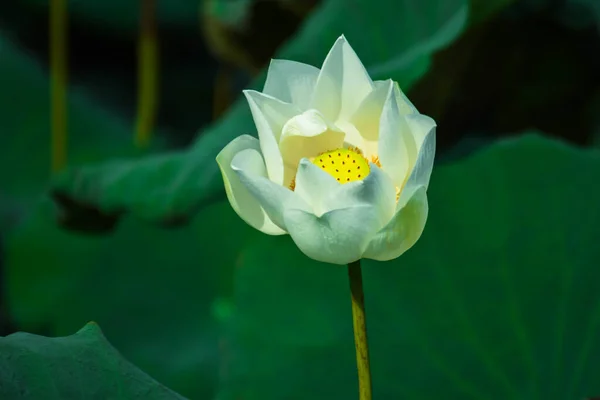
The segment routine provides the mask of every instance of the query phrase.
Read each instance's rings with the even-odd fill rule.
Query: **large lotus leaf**
[[[19,329],[60,336],[70,333],[89,320],[97,321],[102,327],[107,338],[133,363],[178,392],[195,399],[209,399],[214,393],[218,370],[218,345],[219,329],[214,306],[219,304],[218,297],[230,295],[233,268],[246,235],[255,232],[238,218],[226,201],[209,207],[198,214],[191,224],[182,229],[166,230],[151,226],[127,217],[111,236],[89,237],[68,233],[52,224],[51,215],[52,207],[49,201],[15,230],[6,244],[6,291],[10,315]]]
[[[116,349],[111,346],[95,323],[89,323],[72,336],[50,338],[21,332],[0,338],[0,398],[15,400],[24,399],[71,400],[98,399],[183,400],[184,398],[154,380],[122,357]]]
[[[374,398],[432,400],[581,399],[599,394],[600,324],[600,248],[597,243],[600,232],[600,187],[592,182],[600,182],[600,153],[572,148],[531,134],[495,144],[456,164],[435,168],[429,191],[430,215],[424,234],[415,247],[396,260],[384,263],[363,260],[363,267]],[[309,399],[357,398],[357,383],[347,268],[314,262],[303,256],[288,237],[263,237],[245,248],[237,271],[235,299],[225,342],[226,362],[219,399]]]
[[[324,0],[306,20],[297,35],[282,47],[275,57],[300,61],[320,66],[328,51],[339,35],[344,34],[374,77],[378,79],[390,77],[400,82],[405,91],[426,72],[432,53],[455,39],[466,25],[468,6],[465,0]],[[110,214],[116,210],[131,211],[138,216],[154,222],[169,222],[189,217],[204,204],[223,194],[223,186],[215,159],[219,151],[237,135],[256,133],[246,101],[240,98],[223,119],[201,134],[191,149],[186,152],[145,159],[139,162],[127,161],[71,170],[56,179],[53,186],[54,192],[75,202],[97,206],[102,212]],[[252,86],[260,90],[264,81],[264,74]],[[68,214],[72,208],[67,204],[65,210]],[[164,195],[149,196],[148,193],[160,193]]]

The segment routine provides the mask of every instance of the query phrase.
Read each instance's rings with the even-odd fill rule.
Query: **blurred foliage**
[[[137,50],[139,2],[104,2],[74,1],[70,2],[69,30],[69,85],[88,95],[92,95],[96,104],[111,111],[112,115],[131,121],[136,117],[136,92]],[[161,97],[158,112],[159,134],[162,139],[168,135],[170,145],[188,144],[198,127],[206,124],[211,119],[211,91],[217,61],[211,58],[202,42],[201,31],[198,26],[198,1],[187,1],[189,13],[185,16],[189,23],[175,24],[163,20],[159,20],[160,92]],[[48,62],[48,16],[47,1],[32,5],[32,1],[0,2],[0,27],[3,35],[17,43],[44,67]],[[121,14],[89,13],[88,17],[96,19],[92,23],[74,12],[73,8],[110,8],[115,5],[123,9]],[[111,24],[112,17],[137,21],[127,29],[120,29]],[[180,2],[158,0],[157,4],[159,17],[164,18],[163,7],[176,6]],[[244,80],[243,74],[236,74],[236,80]]]
[[[91,319],[98,322],[113,345],[137,366],[179,392],[194,399],[209,399],[215,388],[218,369],[218,322],[213,314],[213,304],[218,298],[231,296],[231,279],[241,243],[246,243],[250,234],[255,234],[233,211],[226,201],[205,209],[184,229],[160,230],[129,218],[111,236],[99,239],[79,236],[62,231],[50,222],[51,204],[47,204],[21,226],[8,241],[8,301],[11,306],[11,314],[21,329],[28,331],[46,330],[49,335],[67,335]]]
[[[589,205],[600,203],[600,188],[590,188],[588,183],[600,181],[600,153],[573,149],[535,135],[526,135],[521,138],[502,141],[465,160],[435,169],[429,191],[430,216],[423,237],[406,255],[386,263],[363,260],[368,331],[371,350],[374,398],[393,399],[580,399],[600,392],[596,363],[600,356],[600,304],[598,293],[600,249],[596,245],[600,212]],[[219,399],[312,399],[353,398],[357,386],[347,271],[310,260],[301,254],[288,236],[274,238],[263,235],[243,249],[236,279],[234,313],[228,323],[224,372]]]
[[[485,124],[494,126],[495,134],[532,127],[526,122],[534,119],[536,126],[558,136],[566,135],[578,143],[589,133],[590,120],[581,115],[594,87],[600,87],[600,81],[595,64],[588,64],[589,45],[572,46],[581,39],[575,34],[568,36],[541,23],[529,29],[530,21],[480,24],[511,3],[507,0],[491,2],[472,1],[470,15],[471,27],[461,39],[438,55],[431,65],[431,54],[446,45],[464,29],[467,13],[467,3],[460,1],[438,3],[434,0],[413,5],[410,1],[403,3],[407,11],[398,10],[397,3],[381,0],[381,7],[360,8],[364,4],[357,0],[344,14],[339,8],[348,6],[347,2],[332,0],[322,3],[307,20],[293,39],[283,46],[276,57],[298,60],[319,66],[329,47],[339,32],[345,33],[369,70],[377,78],[392,76],[408,91],[432,65],[432,72],[415,86],[413,101],[422,110],[443,123],[450,132],[481,131]],[[106,213],[110,219],[115,211],[128,212],[154,222],[165,223],[184,221],[204,204],[222,196],[223,190],[214,157],[227,142],[253,125],[245,99],[239,99],[223,119],[201,133],[192,148],[183,153],[146,159],[139,162],[125,161],[121,164],[101,165],[70,171],[54,181],[54,191],[59,198],[69,200],[61,203],[68,216],[79,203],[95,205],[100,209],[99,218]],[[156,191],[168,184],[171,188],[170,195],[157,198],[153,205],[142,191],[122,189],[138,186],[140,181],[149,190]],[[84,229],[88,226],[104,224],[73,216],[71,227]],[[456,135],[446,134],[440,138],[442,150],[456,140]],[[507,86],[504,79],[490,79],[490,70],[501,76],[511,76],[515,83]],[[264,81],[264,72],[252,86],[259,89]],[[74,187],[75,176],[86,181],[86,185]],[[176,171],[157,177],[153,170]],[[557,47],[566,56],[556,58]],[[392,17],[397,23],[383,23]],[[464,93],[456,93],[460,84]],[[406,21],[398,21],[399,17],[406,16]],[[481,57],[481,61],[473,62],[474,57]],[[548,108],[557,110],[548,115]],[[369,27],[370,31],[364,32],[363,26]],[[391,36],[396,40],[382,40]],[[571,103],[565,108],[564,101]]]
[[[114,0],[92,1],[68,0],[69,12],[73,19],[86,24],[93,29],[100,29],[116,35],[129,34],[137,32],[139,21],[139,1],[128,1]],[[198,6],[198,0],[156,0],[157,14],[160,23],[176,27],[177,26],[195,25]],[[24,4],[47,9],[51,0],[24,0]]]
[[[178,392],[193,399],[351,398],[356,392],[347,279],[343,270],[317,264],[302,256],[287,237],[269,237],[252,230],[237,217],[225,199],[215,156],[235,136],[255,131],[247,105],[238,92],[252,75],[252,88],[261,89],[270,57],[296,60],[319,66],[336,38],[344,33],[375,79],[397,79],[418,109],[438,121],[438,161],[430,191],[431,216],[421,241],[403,257],[386,265],[365,261],[366,292],[375,396],[386,398],[540,398],[578,398],[600,392],[593,362],[600,357],[598,287],[598,219],[600,154],[530,135],[494,144],[495,138],[532,127],[582,146],[600,143],[600,17],[597,0],[271,0],[157,0],[161,49],[160,139],[155,146],[170,151],[142,158],[132,149],[135,57],[139,2],[71,2],[71,67],[69,169],[50,181],[52,201],[42,195],[49,179],[49,97],[46,73],[46,0],[0,3],[0,244],[5,257],[0,254],[0,320],[5,308],[14,328],[54,336],[69,335],[90,320],[98,321],[111,343],[138,367]],[[46,343],[77,342],[93,353],[91,363],[108,361],[99,355],[113,354],[95,326],[89,326],[75,336],[53,339],[18,335],[0,339],[0,343],[24,343],[65,358]],[[189,150],[171,151],[190,140],[189,133],[209,121],[218,93],[236,99],[222,119],[200,132]],[[146,375],[138,383],[172,395]],[[62,360],[68,374],[77,359]],[[224,7],[242,6],[234,16]],[[93,238],[80,232],[105,234]]]
[[[0,397],[4,399],[15,399],[24,398],[56,400],[80,398],[170,400],[185,399],[158,383],[124,359],[106,340],[96,324],[90,323],[74,335],[57,338],[48,338],[26,333],[16,333],[0,339]]]
[[[600,45],[599,36],[563,28],[546,19],[510,15],[509,18],[496,20],[470,29],[452,45],[436,54],[431,68],[426,78],[418,82],[409,94],[412,101],[417,107],[435,118],[446,129],[438,136],[438,145],[443,150],[450,147],[462,138],[476,132],[490,138],[533,127],[543,130],[546,135],[559,137],[579,145],[588,145],[599,108],[593,104],[593,97],[600,89],[600,52],[595,51]]]
[[[42,68],[30,57],[21,52],[7,40],[0,35],[0,105],[0,148],[2,152],[0,159],[0,231],[9,228],[17,222],[27,207],[31,207],[42,193],[50,175],[50,131],[49,80]],[[124,123],[100,108],[75,90],[70,93],[68,125],[71,133],[68,145],[68,158],[72,165],[105,160],[111,157],[122,157],[134,155],[131,132]],[[15,169],[19,172],[16,178]]]
[[[590,27],[595,28],[600,34],[600,3],[596,0],[565,0],[561,1],[541,0],[523,0],[523,3],[532,11],[546,11],[554,19],[573,29],[582,29]]]
[[[491,16],[501,11],[510,5],[516,2],[518,0],[495,0],[491,1],[487,0],[470,0],[470,11],[469,21],[471,25],[476,25],[487,20]]]
[[[202,0],[202,17],[201,24],[206,42],[212,52],[221,62],[242,68],[253,76],[260,72],[261,67],[266,66],[278,47],[292,35],[309,12],[318,4],[320,0],[271,0],[267,1],[237,0]]]

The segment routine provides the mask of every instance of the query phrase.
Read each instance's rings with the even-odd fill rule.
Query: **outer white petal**
[[[370,173],[365,179],[348,183],[333,187],[333,190],[329,191],[323,201],[324,210],[328,211],[350,207],[361,204],[367,204],[374,207],[377,212],[378,223],[380,228],[389,222],[395,211],[396,197],[395,185],[389,175],[372,163],[370,163]]]
[[[317,110],[311,109],[289,120],[283,128],[279,145],[284,164],[289,167],[295,170],[302,158],[315,156],[320,153],[342,147],[344,140],[344,133],[327,124],[323,117]]]
[[[393,182],[388,175],[374,164],[370,163],[370,173],[365,179],[341,184],[326,172],[305,158],[300,163],[297,174],[295,191],[309,204],[313,207],[313,211],[317,217],[331,210],[342,209],[367,204],[376,208],[381,227],[388,223],[395,211],[396,190]]]
[[[374,82],[375,88],[366,96],[350,119],[350,123],[357,129],[362,139],[358,147],[361,148],[367,157],[377,154],[378,149],[380,118],[385,103],[392,89],[393,82],[390,80],[385,81],[378,81]]]
[[[404,116],[405,115],[418,113],[418,110],[416,108],[400,88],[398,83],[394,81],[394,90],[397,100],[399,108],[400,114]]]
[[[381,261],[386,261],[394,259],[398,257],[413,246],[420,237],[424,229],[428,214],[428,207],[426,191],[424,187],[421,187],[412,192],[412,196],[404,206],[400,208],[389,223],[382,229],[374,235],[364,253],[362,257]]]
[[[436,124],[434,120],[429,117],[419,114],[407,116],[407,120],[415,137],[418,142],[419,150],[417,159],[412,169],[406,185],[407,187],[411,186],[416,187],[421,186],[428,187],[429,182],[433,167],[436,147]]]
[[[371,163],[371,173],[363,180],[341,185],[332,179],[327,179],[324,175],[330,176],[304,159],[299,170],[296,190],[310,201],[316,213],[310,213],[289,209],[284,212],[285,223],[288,231],[297,245],[307,256],[320,261],[336,264],[344,264],[359,259],[371,236],[389,222],[394,213],[395,203],[395,188],[390,178],[375,165]]]
[[[291,118],[297,115],[301,112],[299,108],[293,104],[286,103],[275,97],[253,90],[244,90],[243,92],[248,100],[253,116],[256,122],[255,110],[257,114],[264,116],[277,141],[279,140],[283,126]]]
[[[410,129],[410,131],[414,139],[417,150],[420,151],[426,137],[433,131],[435,138],[435,130],[437,126],[436,122],[431,118],[425,115],[421,114],[412,114],[406,116],[406,120]]]
[[[387,113],[388,117],[392,114],[393,119],[400,128],[395,131],[400,133],[402,140],[395,135],[395,139],[399,141],[403,141],[407,156],[405,157],[408,161],[409,166],[413,165],[417,157],[417,147],[415,141],[405,120],[405,116],[416,113],[418,114],[417,110],[401,91],[397,83],[390,80],[374,82],[374,89],[362,102],[359,107],[350,119],[350,123],[356,127],[362,138],[363,144],[359,146],[365,153],[369,157],[380,152],[379,146],[382,118],[385,118],[384,111]],[[394,97],[398,109],[396,113],[390,108],[393,107],[392,97]]]
[[[308,110],[314,89],[320,70],[313,66],[293,61],[273,59],[271,62],[268,69],[266,81],[264,86],[263,93],[274,97],[282,101],[294,104],[302,111]]]
[[[379,122],[379,136],[378,149],[379,157],[382,167],[392,178],[397,187],[402,187],[409,173],[410,166],[414,164],[417,155],[413,136],[407,123],[405,117],[401,116],[392,83],[390,83],[388,91]]]
[[[315,86],[311,105],[322,112],[329,121],[347,120],[354,112],[362,101],[373,88],[373,83],[362,63],[343,35],[337,39],[324,62]]]
[[[295,192],[299,195],[312,207],[312,211],[317,217],[322,215],[326,210],[324,203],[330,193],[335,189],[342,186],[335,178],[304,157],[300,162],[296,177],[296,181]]]
[[[302,198],[287,188],[273,182],[263,175],[259,175],[246,168],[247,163],[247,159],[256,157],[259,151],[252,149],[247,149],[237,154],[232,161],[232,168],[237,174],[240,181],[259,204],[273,223],[283,230],[286,230],[283,218],[283,214],[285,207],[291,207],[304,210],[309,210],[309,206],[302,200]]]
[[[309,212],[295,209],[287,209],[284,215],[285,223],[292,238],[301,251],[307,256],[318,261],[343,265],[360,259],[371,238],[377,231],[377,212],[374,207],[365,204],[348,208],[334,210],[326,213],[319,217]]]
[[[246,134],[235,139],[231,142],[217,155],[216,160],[220,168],[222,174],[227,197],[234,211],[247,223],[251,226],[267,234],[274,235],[279,235],[287,233],[273,223],[257,201],[240,181],[238,176],[234,171],[231,166],[233,158],[238,154],[246,150],[251,150],[255,154],[247,158],[239,160],[241,168],[247,169],[248,173],[258,176],[266,176],[266,170],[264,162],[259,152],[260,150],[259,141],[253,137]]]
[[[280,153],[278,144],[283,126],[289,119],[299,113],[298,109],[292,105],[283,102],[273,97],[251,90],[246,90],[244,93],[247,99],[258,133],[262,154],[264,158],[269,178],[276,183],[282,184],[284,175],[282,158]]]

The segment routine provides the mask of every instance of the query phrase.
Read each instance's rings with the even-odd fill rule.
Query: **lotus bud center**
[[[342,148],[322,153],[312,159],[311,162],[321,168],[332,176],[338,181],[343,184],[350,182],[364,179],[370,172],[369,163],[360,150],[355,148]]]

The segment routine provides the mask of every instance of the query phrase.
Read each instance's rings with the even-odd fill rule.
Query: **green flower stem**
[[[372,400],[371,374],[370,370],[368,344],[366,326],[366,321],[364,303],[364,297],[361,268],[360,260],[348,264],[348,269],[351,293],[353,322],[355,345],[357,365],[359,389],[359,400]]]
[[[150,142],[154,123],[157,106],[158,55],[158,51],[156,25],[156,0],[140,0],[140,8],[141,12],[139,41],[138,48],[138,110],[135,143],[138,148],[144,148],[148,146]]]
[[[52,0],[50,4],[50,19],[49,23],[50,27],[50,59],[51,81],[50,99],[51,105],[51,168],[52,172],[57,172],[64,168],[66,164],[67,154],[67,107],[66,103],[67,91],[67,9],[66,0]]]

